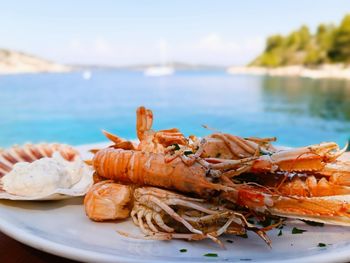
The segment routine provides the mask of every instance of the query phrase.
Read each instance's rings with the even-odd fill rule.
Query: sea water
[[[335,141],[343,146],[350,137],[350,82],[343,80],[315,80],[303,78],[256,76],[250,75],[230,75],[220,71],[191,71],[177,72],[173,75],[161,77],[146,77],[142,72],[107,70],[93,70],[90,79],[84,78],[82,72],[55,74],[28,74],[0,76],[0,147],[29,142],[62,142],[75,145],[105,141],[100,129],[105,129],[120,136],[131,139],[136,138],[135,127],[135,109],[142,104],[154,111],[154,129],[179,128],[186,135],[194,134],[204,136],[212,132],[201,125],[206,125],[215,130],[243,136],[253,136],[264,137],[277,136],[279,145],[296,146],[318,143],[324,141]]]

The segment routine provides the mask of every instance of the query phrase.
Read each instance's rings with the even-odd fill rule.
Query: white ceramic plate
[[[162,241],[142,240],[127,238],[118,234],[117,229],[139,235],[138,229],[129,220],[120,222],[96,223],[89,220],[85,215],[82,203],[82,197],[69,200],[36,202],[0,201],[0,230],[6,234],[21,242],[41,250],[60,256],[82,261],[97,262],[212,262],[282,262],[350,262],[350,228],[330,226],[318,227],[309,226],[299,221],[289,221],[282,231],[282,236],[278,236],[278,230],[273,230],[268,233],[272,241],[272,248],[268,247],[255,233],[249,232],[247,239],[239,237],[226,236],[222,237],[227,249],[222,249],[209,240],[192,242],[175,240],[169,241]],[[302,234],[292,234],[291,230],[294,226],[308,231]],[[219,257],[204,257],[205,253],[216,253]],[[324,243],[328,245],[323,248],[318,247],[318,243]],[[179,249],[187,249],[186,253],[181,253]],[[232,239],[233,243],[225,242]],[[86,147],[80,148],[85,152]]]

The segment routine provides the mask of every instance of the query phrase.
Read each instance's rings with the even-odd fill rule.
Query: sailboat
[[[87,80],[91,79],[92,75],[91,71],[87,70],[85,70],[82,75],[83,79]]]
[[[154,76],[152,77],[163,76],[170,75],[174,74],[174,68],[170,66],[163,66],[159,65],[161,66],[157,66],[147,67],[149,68],[145,69],[144,74],[146,76]]]
[[[161,62],[159,65],[147,67],[144,71],[144,75],[146,76],[157,77],[170,75],[174,74],[175,70],[170,64],[166,62],[167,60],[167,46],[165,41],[161,41],[159,46],[161,58]]]

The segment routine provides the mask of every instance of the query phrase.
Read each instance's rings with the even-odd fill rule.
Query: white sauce
[[[12,170],[2,178],[3,189],[8,193],[11,194],[29,197],[43,196],[51,194],[60,188],[69,189],[75,184],[79,182],[83,174],[84,163],[80,158],[76,158],[73,162],[68,162],[57,152],[53,154],[52,158],[43,158],[30,163],[26,162],[22,162],[15,164]]]

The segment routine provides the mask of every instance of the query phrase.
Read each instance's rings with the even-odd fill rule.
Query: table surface
[[[23,262],[29,263],[33,262],[38,263],[44,263],[48,262],[53,263],[57,262],[68,263],[75,263],[76,261],[66,259],[46,253],[30,247],[19,242],[15,240],[0,232],[0,262]]]

